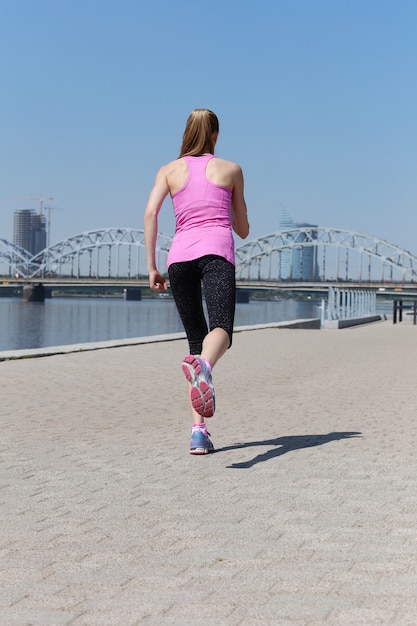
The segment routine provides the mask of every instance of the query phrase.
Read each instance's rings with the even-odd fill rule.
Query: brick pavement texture
[[[411,626],[417,625],[417,487],[416,420],[417,328],[407,322],[395,326],[389,321],[338,331],[268,329],[235,333],[234,345],[214,370],[218,412],[208,423],[217,453],[196,458],[188,454],[190,429],[185,383],[179,364],[187,349],[184,340],[0,362],[2,386],[0,489],[1,517],[0,625],[7,626],[231,625],[323,626],[362,625]]]

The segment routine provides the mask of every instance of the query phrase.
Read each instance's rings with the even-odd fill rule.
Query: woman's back
[[[240,170],[238,165],[229,161],[217,157],[210,159],[207,165],[206,172],[207,179],[214,184],[219,186],[226,187],[232,190],[234,186],[234,179],[236,175]],[[165,166],[166,172],[165,172],[171,196],[175,195],[179,190],[183,188],[187,181],[189,176],[189,169],[186,161],[184,157],[171,161]]]
[[[197,157],[187,156],[183,158],[188,165],[188,175],[184,186],[172,195],[172,199],[176,220],[176,232],[193,228],[206,229],[213,226],[231,228],[231,218],[230,213],[232,189],[213,182],[207,177],[207,170],[210,163],[216,158],[210,154]]]
[[[168,265],[174,262],[186,261],[210,254],[217,254],[234,263],[234,249],[232,233],[231,208],[232,189],[218,184],[207,177],[207,170],[211,162],[218,160],[211,154],[195,157],[187,156],[182,159],[187,165],[187,174],[183,186],[172,194],[172,199],[176,221],[176,231],[168,258]],[[173,176],[177,184],[184,181],[183,171],[180,176]],[[216,180],[223,179],[217,175]]]

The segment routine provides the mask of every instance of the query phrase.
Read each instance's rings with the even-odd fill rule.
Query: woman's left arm
[[[244,239],[249,235],[249,224],[247,214],[247,209],[244,194],[244,183],[243,174],[241,168],[236,163],[235,168],[236,168],[233,174],[233,188],[231,205],[232,211],[232,221],[233,229],[238,236]]]

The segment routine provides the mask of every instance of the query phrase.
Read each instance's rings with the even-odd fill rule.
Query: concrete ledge
[[[135,337],[128,339],[114,339],[110,341],[97,341],[85,343],[79,343],[60,346],[52,346],[44,348],[29,348],[25,350],[8,350],[0,353],[0,361],[6,361],[14,359],[25,359],[36,358],[44,356],[51,356],[55,354],[68,354],[72,352],[83,352],[89,350],[102,350],[110,348],[119,348],[123,346],[135,346],[147,343],[157,343],[163,341],[176,341],[180,339],[186,339],[186,335],[183,333],[173,333],[165,335],[152,335],[148,337]],[[254,324],[250,326],[236,326],[233,332],[237,333],[252,330],[260,330],[264,328],[276,328],[280,329],[285,328],[297,329],[297,328],[314,330],[319,329],[321,323],[319,318],[292,320],[284,322],[269,322],[265,324]],[[340,320],[325,320],[324,327],[326,329],[348,328],[350,326],[357,326],[360,324],[368,324],[371,322],[379,322],[386,317],[382,315],[374,315],[374,316]]]
[[[312,318],[310,319],[303,319],[287,321],[275,322],[246,326],[235,327],[233,332],[238,332],[270,328],[287,329],[289,328],[294,329],[320,329],[320,318]]]
[[[376,315],[374,316],[368,316],[361,318],[351,318],[339,320],[324,320],[324,329],[341,329],[374,322],[379,321],[386,319],[384,315]]]
[[[4,351],[0,352],[0,361],[29,358],[34,358],[59,354],[114,348],[126,346],[136,345],[169,341],[173,341],[186,338],[185,332],[168,334],[115,340],[96,342],[91,342],[39,348]]]
[[[34,358],[85,351],[97,350],[152,343],[181,340],[186,339],[185,332],[124,339],[96,342],[92,342],[28,349],[4,351],[0,351],[0,361]],[[302,319],[289,321],[269,323],[247,326],[234,327],[234,332],[239,332],[269,328],[320,328],[320,319]]]
[[[321,322],[319,318],[314,318],[312,319],[298,320],[291,322],[285,322],[279,325],[278,328],[299,329],[321,329]]]
[[[105,349],[144,344],[181,340],[186,339],[185,332],[176,333],[142,337],[98,342],[93,342],[29,349],[4,351],[0,351],[0,362],[8,360],[43,357],[52,355]],[[283,329],[320,329],[321,323],[320,318],[311,318],[251,325],[235,327],[233,333],[272,328]],[[380,315],[367,317],[341,320],[325,320],[324,329],[339,329],[383,320],[386,316]]]

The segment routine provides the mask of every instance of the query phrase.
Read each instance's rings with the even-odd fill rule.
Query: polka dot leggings
[[[228,334],[231,347],[235,311],[236,291],[235,269],[234,265],[219,255],[207,255],[194,260],[170,264],[168,271],[171,290],[189,342],[190,354],[201,354],[203,341],[208,332],[216,328],[223,328]],[[203,305],[203,294],[206,303],[208,316],[208,325],[205,317]]]

